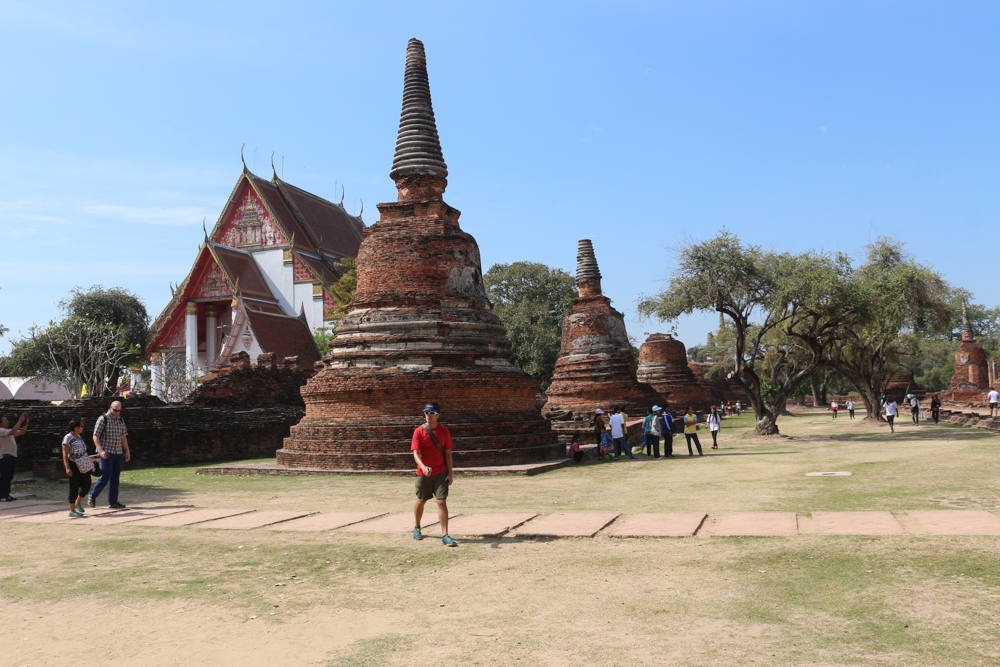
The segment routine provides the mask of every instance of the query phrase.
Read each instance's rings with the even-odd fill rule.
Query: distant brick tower
[[[579,240],[576,282],[579,293],[562,325],[562,337],[560,353],[555,366],[552,383],[547,392],[546,413],[569,411],[577,415],[592,414],[596,408],[608,409],[621,405],[631,417],[644,416],[646,409],[665,400],[650,385],[637,382],[631,344],[628,338],[622,314],[610,306],[610,299],[602,295],[601,278],[591,240]]]
[[[411,38],[407,50],[403,103],[394,161],[390,172],[398,191],[398,202],[379,204],[380,221],[366,229],[358,256],[357,290],[324,359],[326,366],[301,389],[307,412],[277,454],[278,465],[332,469],[407,469],[415,466],[409,447],[413,429],[423,421],[421,410],[426,401],[440,402],[443,422],[453,434],[455,467],[533,463],[561,458],[566,452],[535,404],[539,384],[514,365],[506,332],[486,296],[476,240],[458,227],[459,212],[442,201],[448,173],[437,134],[422,42]]]
[[[715,401],[711,393],[704,387],[688,364],[685,345],[668,334],[651,334],[640,348],[637,379],[650,385],[657,391],[666,396],[671,405],[671,411],[683,412],[689,406],[701,412],[711,406]]]
[[[982,391],[989,389],[989,371],[985,352],[974,337],[968,317],[966,304],[963,300],[962,309],[962,322],[961,339],[955,357],[955,372],[945,393],[950,394],[955,392]]]

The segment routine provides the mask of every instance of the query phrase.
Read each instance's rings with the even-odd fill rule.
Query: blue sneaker
[[[424,537],[419,526],[414,526],[412,535],[414,540],[420,540],[424,539]]]
[[[443,545],[450,547],[457,547],[458,543],[452,538],[448,535],[444,535],[441,539]]]

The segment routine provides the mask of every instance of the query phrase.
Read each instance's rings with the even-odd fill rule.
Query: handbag
[[[84,474],[93,471],[95,467],[93,461],[86,455],[84,455],[79,458],[73,460],[80,472]]]

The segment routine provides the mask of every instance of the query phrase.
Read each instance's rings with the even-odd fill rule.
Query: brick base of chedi
[[[649,336],[640,348],[637,378],[640,382],[647,383],[669,400],[672,412],[682,412],[689,406],[694,407],[700,414],[714,403],[712,393],[707,391],[688,365],[686,350],[684,344],[670,335],[657,333]]]
[[[563,458],[566,450],[534,404],[539,385],[513,364],[509,341],[485,294],[476,239],[459,229],[459,212],[442,201],[447,175],[434,120],[422,43],[411,39],[408,45],[403,107],[391,176],[398,189],[398,202],[378,205],[381,220],[365,230],[358,257],[358,288],[347,313],[338,325],[323,369],[301,390],[307,412],[277,455],[278,465],[332,469],[402,469],[415,467],[409,447],[413,429],[424,421],[420,410],[426,402],[435,401],[442,405],[442,421],[452,432],[456,468],[531,463]]]
[[[637,381],[631,346],[625,327],[623,315],[610,306],[610,299],[602,295],[601,278],[590,240],[580,240],[576,281],[579,293],[562,325],[562,342],[551,385],[546,393],[548,400],[543,413],[556,419],[589,416],[599,407],[605,410],[621,405],[631,417],[644,416],[646,409],[663,402],[663,397],[650,386]]]

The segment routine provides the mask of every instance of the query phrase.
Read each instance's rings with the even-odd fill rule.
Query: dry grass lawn
[[[449,503],[453,512],[567,511],[672,512],[786,511],[800,513],[803,533],[794,537],[643,539],[464,539],[458,549],[446,549],[436,540],[413,541],[408,535],[209,530],[193,528],[113,527],[0,521],[0,665],[62,665],[93,661],[117,665],[706,665],[993,665],[1000,661],[1000,538],[911,535],[884,537],[823,536],[810,532],[812,511],[888,510],[909,526],[906,510],[972,508],[1000,511],[1000,435],[951,425],[901,425],[891,437],[887,428],[811,410],[779,421],[784,436],[766,439],[751,437],[749,416],[725,421],[718,451],[673,460],[588,464],[531,477],[458,478]],[[269,509],[410,511],[412,479],[370,476],[267,478],[203,477],[183,467],[125,472],[122,499],[128,504]],[[38,497],[63,500],[65,484],[39,483]],[[807,472],[850,470],[850,477],[806,477]]]

